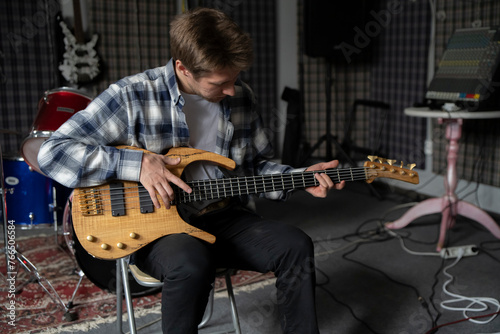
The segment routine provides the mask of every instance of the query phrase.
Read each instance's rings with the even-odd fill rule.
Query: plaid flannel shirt
[[[189,131],[183,111],[184,100],[179,91],[172,60],[167,65],[124,78],[113,84],[90,103],[86,109],[76,113],[44,142],[39,152],[38,159],[41,170],[56,181],[71,188],[99,185],[112,180],[139,181],[142,156],[143,152],[129,149],[116,149],[116,145],[127,145],[145,149],[158,154],[166,154],[171,147],[189,146]],[[235,96],[225,98],[222,102],[222,111],[219,118],[216,153],[233,159],[237,166],[235,172],[239,175],[255,175],[293,172],[292,167],[268,161],[274,153],[263,128],[261,118],[256,109],[256,102],[253,92],[245,83],[237,82]],[[263,195],[272,199],[284,199],[285,192],[274,192]],[[217,170],[217,177],[223,177],[222,171]]]

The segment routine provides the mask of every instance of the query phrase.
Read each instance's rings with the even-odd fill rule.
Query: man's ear
[[[189,70],[184,66],[180,60],[176,60],[175,62],[176,70],[177,68],[177,73],[181,73],[186,76],[189,76]]]

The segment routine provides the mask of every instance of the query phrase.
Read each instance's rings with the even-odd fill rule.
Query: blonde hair
[[[202,76],[206,73],[226,68],[242,71],[246,70],[250,67],[253,60],[253,52],[252,41],[249,35],[242,30],[230,17],[220,11],[207,8],[198,8],[177,16],[170,25],[170,49],[173,60],[180,60],[187,69],[196,77]]]

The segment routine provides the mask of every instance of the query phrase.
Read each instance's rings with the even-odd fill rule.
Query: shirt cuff
[[[117,172],[117,177],[119,180],[139,182],[141,169],[143,152],[139,150],[120,149],[120,160]]]

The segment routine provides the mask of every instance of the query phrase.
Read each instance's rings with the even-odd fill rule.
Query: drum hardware
[[[23,287],[30,283],[36,283],[42,287],[42,288],[49,296],[54,302],[62,307],[64,311],[64,316],[65,320],[69,321],[73,321],[77,319],[77,314],[69,312],[70,308],[65,304],[49,280],[44,277],[40,274],[38,270],[25,256],[20,253],[17,253],[19,258],[18,263],[31,275],[31,279],[26,282]]]
[[[30,261],[19,250],[15,238],[15,227],[14,220],[10,220],[7,216],[8,215],[7,194],[14,194],[14,188],[5,188],[4,183],[5,176],[4,169],[4,164],[1,147],[0,145],[0,193],[2,201],[2,206],[1,210],[3,218],[3,222],[4,246],[2,250],[5,256],[5,261],[6,273],[1,275],[7,282],[5,290],[11,293],[17,294],[27,285],[31,283],[37,283],[49,296],[53,301],[64,309],[64,316],[67,321],[76,320],[76,314],[69,312],[69,308],[65,305],[61,298],[48,279],[42,276],[34,264]],[[19,267],[23,268],[29,275],[29,279],[20,284],[17,284],[17,271]],[[36,220],[35,216],[30,211],[29,220]],[[16,283],[14,287],[11,286],[10,281],[13,278]]]
[[[13,194],[14,192],[14,188],[7,188],[5,189],[0,189],[0,194],[4,195],[3,194],[4,190],[6,193]]]
[[[65,306],[69,309],[73,308],[74,304],[73,303],[76,296],[76,294],[80,286],[82,281],[85,276],[85,274],[81,269],[77,269],[75,268],[74,272],[79,276],[79,280],[75,288],[71,298],[69,302]]]

